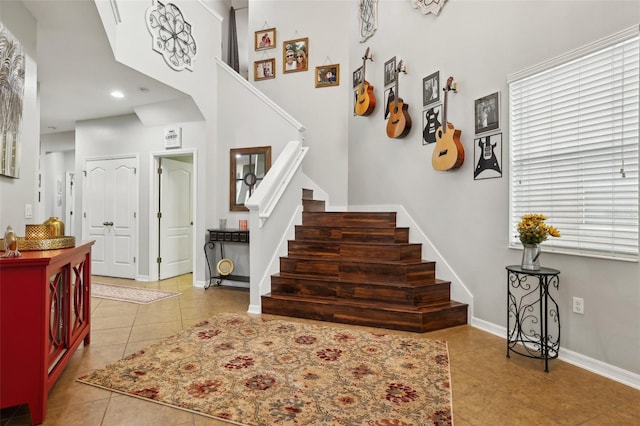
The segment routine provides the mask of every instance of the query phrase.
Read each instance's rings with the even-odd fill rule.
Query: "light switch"
[[[25,204],[25,219],[31,219],[33,216],[33,209],[31,204]]]

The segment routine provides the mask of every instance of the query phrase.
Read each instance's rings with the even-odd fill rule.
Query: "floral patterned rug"
[[[368,425],[391,426],[452,425],[451,386],[447,342],[380,333],[290,322],[236,314],[220,314],[150,347],[82,377],[77,381],[242,425]]]
[[[91,296],[94,297],[141,304],[148,304],[176,296],[182,294],[178,292],[142,288],[96,282],[91,282]]]

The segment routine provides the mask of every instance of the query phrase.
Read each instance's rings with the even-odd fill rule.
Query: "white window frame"
[[[509,248],[522,248],[517,231],[517,225],[522,215],[528,213],[541,213],[547,216],[547,224],[555,226],[563,235],[559,238],[551,237],[541,245],[544,251],[621,260],[639,261],[639,217],[640,181],[639,175],[640,119],[640,53],[639,26],[634,26],[604,39],[514,74],[508,76],[509,98],[510,167],[509,182]]]

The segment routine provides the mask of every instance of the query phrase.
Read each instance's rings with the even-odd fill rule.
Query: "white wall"
[[[303,172],[329,193],[331,197],[327,204],[334,206],[345,206],[347,202],[348,118],[352,115],[351,88],[352,75],[349,65],[349,45],[346,31],[357,10],[357,2],[345,1],[249,0],[249,7],[249,63],[275,57],[276,69],[276,78],[254,82],[253,68],[251,64],[249,80],[257,87],[299,120],[306,128],[303,145],[310,148],[303,166]],[[283,41],[309,37],[309,71],[283,74]],[[340,85],[336,87],[315,88],[315,67],[329,64],[340,64]],[[276,49],[253,51],[254,32],[262,29],[276,27]]]
[[[506,265],[519,263],[521,251],[508,249],[508,176],[507,75],[639,23],[640,11],[637,1],[494,1],[448,0],[439,16],[424,15],[412,7],[410,1],[382,0],[378,2],[378,31],[364,43],[359,43],[358,1],[264,1],[249,1],[249,38],[266,24],[277,28],[277,49],[250,53],[250,62],[268,57],[276,59],[277,78],[253,83],[292,113],[307,127],[304,144],[311,147],[304,166],[305,172],[331,195],[330,205],[342,204],[346,196],[349,205],[403,205],[474,295],[474,322],[498,329],[506,327]],[[562,330],[561,346],[565,353],[572,352],[636,374],[640,373],[640,273],[639,264],[543,253],[542,264],[562,270],[559,299]],[[439,70],[442,85],[450,75],[459,83],[459,93],[449,95],[448,119],[461,131],[467,157],[461,169],[451,172],[436,172],[431,165],[432,146],[422,146],[422,78]],[[474,100],[497,91],[501,92],[501,131],[503,135],[503,178],[473,181]],[[383,63],[394,56],[407,62],[408,74],[400,76],[400,95],[408,105],[414,128],[405,139],[389,139],[384,128]],[[312,72],[282,74],[282,41],[309,36],[311,70],[327,61],[341,64],[341,82],[338,88],[314,89]],[[352,72],[361,65],[365,48],[370,46],[375,61],[367,63],[367,80],[374,86],[378,105],[370,117],[352,116]],[[572,296],[585,298],[585,315],[571,313]]]
[[[509,152],[506,78],[509,74],[544,61],[640,22],[640,8],[637,1],[560,1],[548,2],[447,1],[439,16],[423,15],[407,2],[380,0],[379,5],[379,29],[369,41],[360,45],[355,21],[349,22],[350,70],[356,70],[365,47],[370,46],[377,60],[367,67],[367,80],[375,86],[377,99],[382,100],[383,63],[393,56],[404,59],[409,67],[408,75],[400,75],[400,95],[408,105],[414,127],[405,139],[393,140],[386,137],[383,110],[379,105],[370,117],[349,117],[349,204],[402,204],[475,296],[474,321],[506,327],[506,265],[520,263],[521,251],[508,249],[508,164]],[[638,374],[640,367],[640,266],[634,263],[543,253],[541,264],[561,270],[559,298],[562,348]],[[431,165],[432,146],[422,146],[422,78],[439,70],[442,85],[450,75],[459,83],[459,93],[449,95],[448,119],[459,129],[466,152],[465,164],[458,171],[436,172]],[[501,129],[503,137],[503,178],[473,181],[474,100],[497,91],[501,92]],[[585,298],[585,315],[572,314],[572,296]]]
[[[0,234],[4,234],[6,227],[10,224],[18,235],[24,235],[26,223],[33,223],[31,219],[24,219],[25,205],[30,204],[35,209],[37,200],[36,185],[36,172],[38,168],[39,150],[39,113],[37,95],[37,65],[35,61],[37,51],[36,47],[37,31],[36,21],[20,2],[9,2],[1,1],[0,6],[0,21],[22,45],[25,57],[25,79],[23,105],[23,119],[21,145],[20,175],[19,180],[0,175]]]
[[[163,138],[164,126],[150,127],[144,127],[135,114],[78,122],[76,129],[76,163],[75,168],[79,175],[76,181],[76,211],[82,212],[83,174],[84,164],[87,159],[105,158],[117,156],[136,156],[139,160],[139,168],[137,172],[140,198],[138,216],[138,267],[137,274],[139,279],[146,279],[150,276],[149,265],[149,222],[152,213],[149,204],[149,194],[152,190],[150,178],[151,157],[152,153],[165,151]],[[204,122],[194,122],[190,123],[174,123],[182,128],[183,149],[191,149],[200,145],[206,134]],[[195,254],[200,262],[199,269],[200,280],[204,280],[204,264],[199,251]],[[82,229],[82,214],[77,214],[75,228],[78,234]],[[204,209],[205,202],[200,199],[199,208]],[[205,241],[196,245],[201,248]],[[169,155],[173,151],[165,150]]]

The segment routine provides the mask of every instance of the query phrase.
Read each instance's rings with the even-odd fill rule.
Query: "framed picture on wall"
[[[265,29],[255,32],[255,51],[263,50],[272,49],[276,47],[276,28],[271,28],[269,29]]]
[[[271,58],[254,62],[254,81],[258,81],[262,80],[275,78],[275,59]]]
[[[385,62],[384,67],[384,86],[387,86],[395,82],[396,78],[396,58],[395,56],[389,60]]]
[[[309,49],[309,43],[308,38],[301,38],[292,40],[284,41],[283,46],[283,73],[289,73],[303,71],[308,71]]]
[[[438,71],[423,78],[423,107],[439,102],[440,98],[439,93],[440,93],[439,86],[439,71]]]
[[[355,88],[360,84],[362,83],[363,75],[363,67],[361,66],[353,72],[353,88]]]
[[[475,132],[476,134],[497,129],[499,128],[499,117],[500,113],[499,108],[499,91],[490,95],[475,100],[475,109],[474,113],[475,123]]]
[[[339,76],[340,64],[333,64],[331,65],[326,65],[320,66],[315,68],[315,87],[317,88],[335,86],[339,86]]]
[[[474,180],[494,178],[498,178],[502,177],[502,133],[484,136],[474,139],[474,162],[475,166],[474,175]]]

